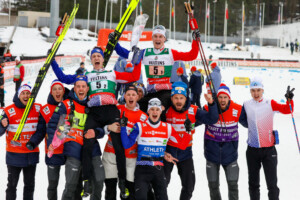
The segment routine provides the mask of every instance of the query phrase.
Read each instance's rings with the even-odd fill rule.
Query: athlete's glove
[[[184,123],[185,128],[188,133],[190,133],[190,132],[192,129],[192,124],[189,118],[188,119],[188,114],[186,114],[186,119]]]
[[[133,55],[132,60],[131,62],[135,65],[138,65],[140,62],[142,58],[143,54],[143,50],[140,50],[138,47],[134,46],[132,48]]]
[[[197,29],[193,31],[192,34],[193,40],[200,40],[201,35],[199,30]]]
[[[124,111],[121,119],[120,118],[120,123],[121,127],[126,127],[128,122],[128,118],[126,116],[125,118],[125,113]]]
[[[27,150],[28,148],[31,152],[33,150],[35,146],[33,142],[29,141],[26,143]]]
[[[289,99],[292,100],[294,96],[293,91],[296,89],[294,88],[290,90],[290,86],[288,86],[287,89],[287,91],[285,95],[286,99],[289,100]]]

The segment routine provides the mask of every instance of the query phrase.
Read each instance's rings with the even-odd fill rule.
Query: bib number
[[[96,81],[98,82],[93,82],[91,86],[92,86],[92,90],[107,89],[108,87],[108,82],[106,81]]]
[[[149,66],[149,75],[164,75],[164,70],[165,70],[164,66]]]

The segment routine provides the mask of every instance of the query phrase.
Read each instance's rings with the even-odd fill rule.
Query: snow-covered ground
[[[286,69],[282,69],[238,68],[221,68],[222,79],[230,88],[232,96],[232,100],[241,104],[245,101],[251,98],[248,86],[237,86],[232,84],[234,77],[253,77],[258,75],[263,78],[265,87],[264,98],[269,98],[283,103],[287,85],[296,87],[295,94],[295,110],[294,114],[296,123],[299,129],[300,115],[300,89],[296,86],[300,85],[300,73],[290,72]],[[286,200],[300,200],[300,195],[298,190],[300,183],[300,156],[297,146],[291,116],[289,115],[276,114],[274,118],[274,129],[278,130],[280,135],[280,143],[277,147],[278,155],[278,183],[280,190],[280,198]],[[200,126],[196,130],[193,149],[196,178],[196,184],[192,199],[196,200],[200,199],[209,200],[209,192],[207,184],[205,166],[206,162],[203,153],[203,140],[204,126]],[[26,54],[41,55],[46,52],[50,45],[41,37],[36,29],[30,29],[18,28],[11,48],[13,54]],[[246,142],[247,138],[247,129],[240,126],[239,130],[240,134],[239,157],[238,162],[240,167],[239,186],[240,199],[245,200],[249,199],[248,190],[248,180],[246,158],[245,154],[247,146]],[[35,199],[46,199],[47,189],[47,170],[44,160],[44,142],[40,146],[40,162],[37,167],[36,178]],[[62,44],[60,48],[60,53],[76,54],[80,53],[85,54],[87,50],[96,45],[96,40],[86,41],[75,41],[70,39],[73,30],[69,30],[67,39]],[[2,176],[0,183],[0,199],[5,199],[5,192],[7,181],[7,169],[5,163],[5,137],[0,137],[0,148],[2,151],[0,154],[0,168]],[[274,59],[295,59],[299,60],[299,55],[290,56],[289,50],[274,48],[262,47],[261,51],[264,57]],[[181,183],[175,166],[172,175],[171,183],[168,188],[169,199],[174,200],[179,198]],[[204,44],[207,57],[211,54],[216,58],[228,56],[229,57],[250,57],[250,52],[224,51],[216,51],[207,49],[208,44]],[[36,101],[45,104],[50,90],[50,85],[55,76],[48,73]],[[189,51],[191,44],[183,41],[177,41],[171,40],[167,42],[166,46],[182,51]],[[11,104],[15,85],[12,83],[5,85],[6,94],[5,99],[6,105]],[[227,199],[227,186],[223,170],[221,168],[220,177],[221,191],[223,199]],[[262,168],[261,173],[261,199],[264,200],[268,199],[265,181]],[[59,198],[61,195],[65,184],[64,171],[64,166],[61,171],[61,179],[59,185]],[[22,174],[19,181],[17,199],[22,199],[23,185]],[[142,48],[151,46],[151,41],[138,44]],[[106,138],[99,140],[102,150],[106,142]],[[74,68],[68,69],[64,73],[73,74],[76,66]],[[24,80],[33,86],[34,79]],[[129,43],[121,42],[122,46],[129,47]],[[201,98],[202,104],[205,104],[203,96]],[[108,68],[112,67],[113,63],[111,63]]]

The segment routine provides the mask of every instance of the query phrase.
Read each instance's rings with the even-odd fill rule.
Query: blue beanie
[[[175,95],[176,94],[181,94],[185,96],[186,98],[187,96],[187,87],[186,83],[179,81],[178,82],[174,82],[172,85],[171,96]]]
[[[77,75],[74,83],[76,83],[78,81],[85,81],[88,85],[88,77],[86,75],[80,74],[81,75]]]
[[[104,59],[104,54],[102,49],[100,47],[96,47],[92,49],[94,50],[91,51],[91,53],[90,57],[93,57],[91,56],[95,53],[100,53]]]

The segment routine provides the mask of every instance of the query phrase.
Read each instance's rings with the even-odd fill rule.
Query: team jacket
[[[47,143],[48,134],[46,132],[48,123],[50,120],[53,114],[55,109],[59,103],[55,101],[55,100],[51,94],[48,95],[47,104],[43,105],[40,111],[39,120],[38,124],[39,124],[41,128],[39,128],[36,132],[30,139],[31,143],[32,141],[35,147],[37,147],[44,138],[45,142],[45,161],[47,165],[63,165],[65,162],[65,158],[63,155],[63,145],[58,148],[54,150],[54,154],[50,159],[47,155],[49,145]],[[66,87],[65,90],[64,99],[66,98],[69,92],[69,91]]]
[[[279,112],[283,114],[289,114],[291,111],[288,102],[285,104],[280,104],[273,100],[263,99],[259,101],[251,100],[245,102],[242,109],[241,120],[240,119],[242,125],[248,128],[248,138],[247,142],[249,146],[256,148],[269,147],[274,146],[275,140],[273,133],[273,117],[275,112]],[[291,99],[292,110],[294,105],[293,101]]]
[[[6,164],[9,165],[19,167],[26,167],[30,165],[36,165],[39,161],[39,149],[35,148],[32,152],[26,148],[26,144],[29,140],[31,136],[35,134],[36,130],[40,128],[38,125],[39,110],[40,112],[41,105],[37,103],[34,103],[31,111],[30,112],[22,132],[20,136],[20,140],[21,146],[16,146],[11,143],[18,127],[23,114],[25,110],[25,106],[21,102],[18,97],[16,92],[13,101],[15,103],[5,108],[3,113],[1,117],[1,122],[4,118],[8,118],[8,126],[4,128],[0,122],[0,135],[3,135],[6,131]]]
[[[124,83],[133,82],[139,80],[141,72],[141,62],[135,66],[133,71],[131,73],[127,72],[118,72],[113,70],[109,71],[104,69],[98,71],[94,70],[85,74],[88,78],[89,91],[88,93],[90,101],[88,104],[89,107],[96,106],[117,104],[117,100],[115,98],[116,83]],[[65,75],[61,70],[54,59],[51,64],[51,65],[58,79],[62,82],[67,84],[71,84],[75,82],[77,75]]]
[[[145,122],[139,122],[135,124],[129,136],[126,127],[121,127],[121,137],[124,148],[127,149],[133,146],[137,141],[138,149],[137,165],[148,165],[152,166],[159,165],[163,166],[163,159],[166,148],[167,143],[173,142],[174,147],[176,144],[179,149],[185,149],[190,141],[190,134],[185,134],[182,136],[179,135],[170,124],[164,122],[160,122],[156,125],[152,125],[148,120]]]
[[[179,52],[175,50],[163,47],[162,49],[147,48],[143,50],[143,55],[142,62],[145,67],[145,70],[148,84],[147,88],[148,92],[156,92],[162,90],[171,90],[171,84],[170,80],[172,71],[172,67],[175,61],[179,60],[186,61],[190,61],[196,59],[199,51],[199,47],[197,41],[193,40],[192,45],[192,49],[188,52]],[[129,56],[129,51],[121,46],[118,42],[115,49],[118,55],[128,59]]]
[[[175,109],[173,105],[167,110],[166,115],[166,119],[168,123],[170,123],[177,133],[180,135],[187,133],[185,128],[184,123],[186,119],[186,115],[188,115],[188,118],[191,120],[192,124],[191,139],[188,146],[185,150],[181,150],[179,149],[171,143],[168,143],[167,150],[165,150],[180,161],[183,161],[192,158],[192,137],[195,132],[195,125],[197,121],[197,125],[204,123],[205,124],[211,124],[216,123],[218,119],[218,115],[217,106],[214,102],[214,104],[209,106],[210,110],[209,112],[201,110],[196,106],[195,105],[191,105],[189,100],[187,100],[183,110],[179,112]]]
[[[64,156],[68,156],[73,157],[81,161],[81,152],[83,141],[83,133],[84,127],[86,120],[86,115],[84,111],[87,103],[87,99],[80,102],[75,96],[73,88],[69,93],[69,97],[61,103],[59,105],[55,110],[48,124],[47,131],[48,136],[47,143],[48,147],[52,143],[53,137],[56,130],[61,115],[70,113],[71,109],[70,98],[73,102],[75,107],[74,115],[74,119],[75,118],[79,119],[77,123],[73,123],[71,130],[69,133],[69,135],[75,136],[75,139],[71,138],[66,139],[63,152]],[[92,155],[95,156],[101,155],[100,147],[98,142],[99,141],[95,142]],[[104,137],[104,130],[98,127],[95,131],[99,133],[99,137]]]
[[[16,81],[20,80],[23,81],[25,71],[24,66],[20,63],[19,65],[15,66],[14,72],[14,76],[13,80]]]
[[[223,118],[220,113],[218,122],[214,124],[205,126],[204,141],[204,150],[205,158],[209,161],[218,164],[227,165],[237,160],[238,156],[238,137],[239,139],[238,130],[238,123],[240,118],[242,107],[241,105],[237,104],[230,100],[228,105],[226,109],[222,112]],[[205,110],[210,110],[206,104],[204,107]]]
[[[125,105],[119,105],[117,106],[120,111],[120,119],[123,115],[124,112],[126,117],[128,118],[128,122],[126,127],[127,131],[128,136],[129,135],[131,130],[137,122],[146,122],[146,121],[148,117],[144,112],[140,110],[138,106],[133,110],[131,110],[127,109]],[[125,149],[125,154],[126,158],[137,158],[137,144],[134,144],[133,146],[127,149]],[[104,151],[107,152],[111,153],[115,153],[110,135],[108,135],[108,140],[105,147]]]

